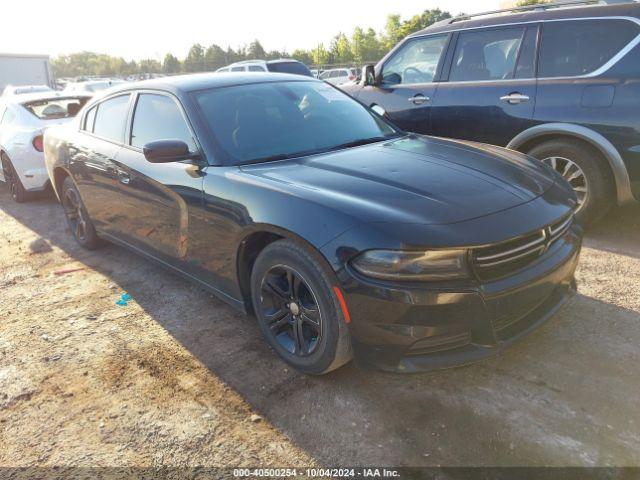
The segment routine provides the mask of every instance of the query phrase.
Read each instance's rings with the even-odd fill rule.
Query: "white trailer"
[[[0,93],[8,85],[20,86],[23,85],[45,85],[54,88],[48,55],[34,55],[10,54],[0,53]]]

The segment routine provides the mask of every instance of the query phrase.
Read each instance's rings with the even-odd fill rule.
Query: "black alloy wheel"
[[[352,359],[352,346],[346,318],[335,292],[337,282],[328,265],[323,265],[320,255],[311,252],[310,248],[290,240],[283,239],[268,245],[257,256],[251,272],[251,301],[261,330],[268,344],[284,361],[303,373],[313,375],[323,374],[338,368]]]
[[[275,340],[284,349],[294,355],[304,357],[313,354],[317,349],[322,337],[322,317],[316,297],[311,288],[299,272],[288,266],[278,265],[271,268],[263,278],[261,292],[261,310],[262,316]]]
[[[84,206],[78,191],[70,176],[63,181],[60,195],[61,201],[67,221],[69,227],[76,241],[83,247],[89,250],[95,249],[101,246],[103,242],[98,236],[91,220]]]

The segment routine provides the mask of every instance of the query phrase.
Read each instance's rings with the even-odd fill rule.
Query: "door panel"
[[[122,146],[84,133],[78,133],[78,141],[70,142],[69,147],[69,170],[81,195],[84,204],[97,230],[112,234],[115,233],[115,226],[118,220],[119,191],[117,186],[115,160]]]
[[[504,146],[515,136],[532,125],[536,97],[535,56],[538,26],[495,28],[484,30],[463,32],[458,35],[447,81],[440,83],[432,111],[432,133],[435,135],[476,141]]]
[[[450,37],[448,34],[434,36],[411,39],[404,43],[383,65],[379,80],[379,85],[364,87],[358,94],[358,99],[369,106],[378,105],[384,108],[389,119],[401,128],[410,131],[421,133],[430,133],[430,115],[432,103],[436,93],[437,85],[436,81]]]
[[[119,209],[122,213],[119,224],[119,237],[128,243],[180,268],[189,258],[189,237],[192,226],[191,207],[199,207],[202,202],[202,176],[198,167],[190,163],[179,162],[162,164],[152,164],[145,159],[143,154],[133,149],[123,148],[116,163],[121,202]]]

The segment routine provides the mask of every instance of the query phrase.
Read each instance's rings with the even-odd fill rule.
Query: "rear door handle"
[[[117,169],[117,173],[119,182],[125,185],[130,183],[130,175],[126,171],[119,169]]]
[[[526,95],[516,92],[500,97],[500,100],[506,102],[510,104],[515,105],[526,102],[530,100],[530,97]]]
[[[430,98],[421,94],[416,94],[416,95],[408,99],[409,102],[411,102],[416,105],[421,105],[425,103],[430,101]]]

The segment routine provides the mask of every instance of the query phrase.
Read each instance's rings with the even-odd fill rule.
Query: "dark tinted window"
[[[278,62],[276,63],[271,63],[267,64],[268,69],[272,72],[282,73],[299,74],[297,75],[313,76],[307,66],[299,62]]]
[[[97,109],[97,107],[93,107],[88,111],[86,116],[85,119],[85,123],[84,128],[86,131],[93,132],[95,117]]]
[[[552,77],[575,76],[591,73],[601,67],[611,59],[639,33],[639,26],[627,20],[589,20],[554,22],[548,22],[543,27],[542,39],[538,77]]]
[[[264,72],[265,70],[261,66],[255,65],[250,65],[248,68],[250,72]]]
[[[524,28],[516,28],[498,29],[461,33],[458,38],[449,81],[472,81],[509,79],[513,78],[518,53],[522,40]]]
[[[515,78],[521,79],[522,78],[533,78],[535,75],[535,54],[538,31],[537,27],[531,27],[527,29],[523,43],[520,50],[516,71]]]
[[[217,88],[196,93],[195,97],[214,137],[228,158],[226,162],[236,164],[277,159],[330,150],[355,141],[362,142],[375,141],[399,134],[395,129],[347,95],[323,82],[313,81],[292,81]]]
[[[148,143],[159,140],[180,140],[186,143],[192,152],[196,150],[193,138],[182,114],[178,106],[172,98],[163,95],[147,94],[141,94],[137,100],[133,121],[131,136],[131,145],[141,148]]]
[[[103,102],[98,105],[95,120],[93,132],[97,135],[111,140],[122,141],[122,135],[126,118],[129,99],[129,94],[112,98]]]

